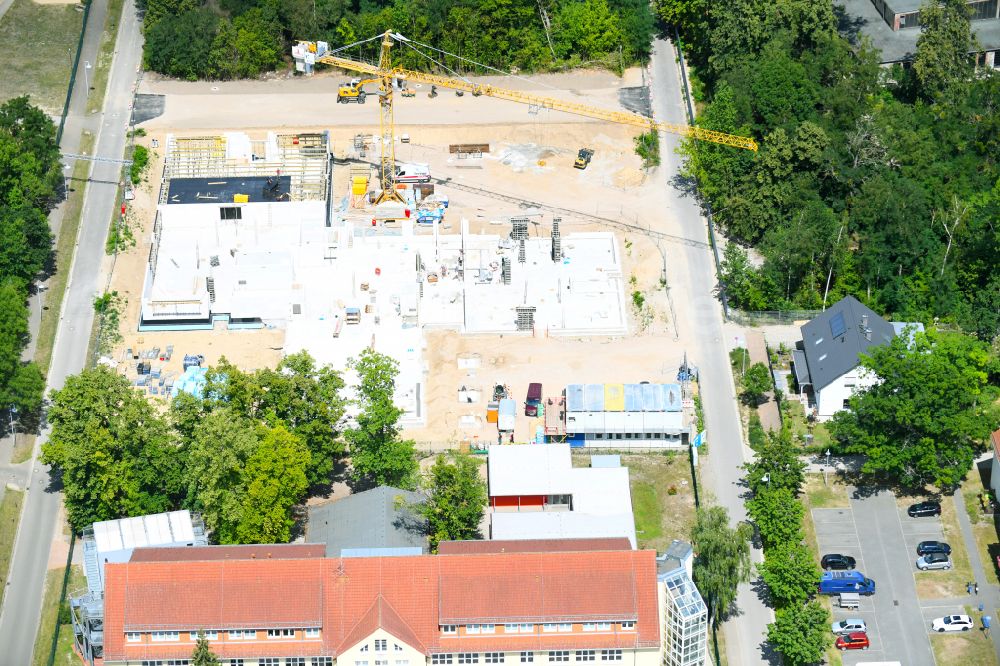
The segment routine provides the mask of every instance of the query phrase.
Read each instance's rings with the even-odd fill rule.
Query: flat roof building
[[[544,444],[540,445],[498,445],[489,447],[488,468],[491,538],[499,540],[619,537],[627,538],[632,546],[636,546],[635,524],[632,510],[628,468],[619,466],[573,467],[569,446],[565,444]],[[610,465],[611,461],[604,459],[603,464]]]
[[[630,384],[569,384],[566,389],[565,414],[565,440],[575,447],[585,447],[619,449],[640,448],[677,448],[685,445],[690,429],[684,425],[682,389],[679,384],[634,383]]]
[[[354,494],[336,501],[309,507],[306,542],[326,544],[326,556],[336,557],[351,549],[416,548],[418,552],[426,552],[428,548],[425,522],[405,505],[419,503],[425,498],[418,493],[387,486],[377,488]]]

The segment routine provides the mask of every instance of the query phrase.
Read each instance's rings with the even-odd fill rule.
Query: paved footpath
[[[936,603],[953,603],[958,608],[968,605],[975,607],[983,603],[984,612],[993,617],[994,626],[999,628],[991,633],[997,663],[1000,664],[1000,619],[997,612],[1000,608],[1000,585],[996,585],[996,577],[992,571],[987,574],[983,567],[963,496],[960,489],[954,492],[952,498],[962,535],[972,568],[975,580],[979,587],[979,594],[952,600],[937,600]]]

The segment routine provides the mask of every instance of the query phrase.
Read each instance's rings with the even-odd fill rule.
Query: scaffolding
[[[226,136],[195,137],[168,137],[159,203],[166,204],[170,181],[175,178],[228,178],[281,175],[290,177],[291,183],[289,192],[291,200],[323,200],[327,198],[330,179],[329,139],[326,133],[269,135],[267,140],[249,140],[249,157],[232,156],[240,151],[231,146]]]

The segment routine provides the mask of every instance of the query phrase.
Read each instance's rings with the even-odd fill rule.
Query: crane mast
[[[381,149],[380,174],[382,190],[375,202],[377,204],[387,201],[394,201],[403,203],[403,199],[395,187],[395,136],[393,105],[393,89],[392,82],[394,75],[391,64],[391,48],[393,44],[390,31],[384,33],[381,44],[380,59],[377,73],[380,82],[379,93]]]

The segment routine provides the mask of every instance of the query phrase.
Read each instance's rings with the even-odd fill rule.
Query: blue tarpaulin
[[[624,384],[624,411],[631,412],[643,411],[643,385],[637,384]]]
[[[190,366],[184,372],[174,383],[171,392],[171,397],[175,397],[182,391],[190,394],[198,398],[202,398],[206,382],[206,374],[209,369],[196,366]]]
[[[604,411],[605,392],[603,384],[587,384],[585,388],[585,411],[597,412]]]
[[[677,412],[682,410],[682,396],[680,384],[666,384],[662,386],[664,401],[664,411],[673,412]]]
[[[571,384],[567,386],[566,392],[567,412],[581,412],[585,411],[584,398],[584,386],[581,384]]]

